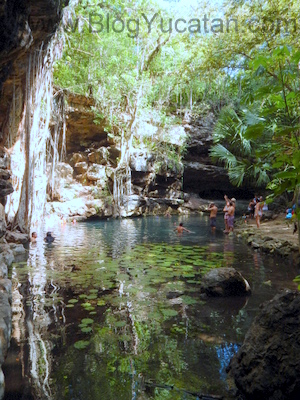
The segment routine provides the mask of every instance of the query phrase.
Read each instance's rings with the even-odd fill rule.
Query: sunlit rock
[[[78,198],[73,200],[64,202],[52,202],[47,204],[46,209],[47,214],[53,214],[53,213],[65,216],[77,216],[75,215],[84,216],[85,214],[87,209],[84,198]]]
[[[202,280],[201,287],[201,291],[208,296],[216,297],[239,296],[243,296],[251,294],[251,289],[249,284],[245,278],[236,270],[233,268],[218,268],[212,270],[205,274]]]
[[[234,378],[237,387],[247,400],[262,400],[266,399],[281,400],[300,399],[300,360],[299,356],[300,352],[300,293],[297,291],[287,291],[283,293],[276,295],[271,301],[264,303],[263,307],[254,320],[245,338],[243,345],[231,361],[228,369],[229,375]]]
[[[107,178],[106,176],[105,167],[97,164],[92,164],[88,169],[86,175],[87,179],[94,182],[95,181],[100,181],[101,186],[102,185],[105,185],[105,182]]]
[[[151,163],[153,160],[153,156],[146,151],[135,151],[131,156],[130,163],[130,167],[132,171],[141,172],[147,172],[151,171],[152,166]]]
[[[83,174],[87,172],[88,168],[88,164],[85,162],[77,162],[74,166],[74,170],[76,174]]]

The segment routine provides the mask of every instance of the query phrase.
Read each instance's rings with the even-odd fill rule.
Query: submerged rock
[[[202,281],[201,290],[204,293],[208,296],[218,297],[235,296],[243,296],[251,294],[251,289],[249,284],[247,281],[238,271],[233,268],[219,268],[210,271],[206,274],[204,276]]]
[[[284,293],[276,295],[271,301],[264,303],[262,309],[255,319],[245,338],[243,345],[231,361],[228,370],[229,376],[233,377],[237,387],[246,399],[252,400],[291,400],[300,398],[300,332],[299,328],[300,324],[300,293],[296,291],[285,291]]]

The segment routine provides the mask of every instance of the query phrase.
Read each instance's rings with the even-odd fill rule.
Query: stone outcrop
[[[4,392],[4,377],[3,372],[1,367],[4,361],[9,347],[11,335],[12,327],[12,311],[11,307],[12,299],[12,285],[11,280],[7,279],[8,275],[8,269],[11,265],[14,260],[14,254],[20,254],[21,250],[18,246],[22,246],[24,253],[25,251],[23,245],[17,245],[13,244],[14,248],[16,252],[11,248],[9,244],[1,243],[0,246],[0,398],[3,398]]]
[[[0,147],[0,201],[1,205],[5,205],[5,201],[6,197],[7,196],[13,192],[13,187],[10,180],[11,175],[9,169],[8,171],[9,165],[9,158],[10,158],[9,154],[5,148],[1,146]],[[3,213],[4,212],[0,211],[0,236],[3,229],[2,230]]]
[[[229,375],[233,377],[237,387],[247,400],[295,400],[300,398],[300,332],[299,328],[300,322],[300,293],[295,291],[287,291],[277,295],[270,301],[265,303],[257,316],[253,322],[245,338],[243,345],[231,361],[228,369]]]
[[[218,268],[210,271],[202,277],[201,290],[203,294],[204,292],[207,296],[218,297],[239,296],[243,296],[251,294],[251,289],[249,284],[245,278],[236,270],[233,268]]]
[[[27,64],[26,60],[31,50],[38,49],[42,43],[46,43],[50,40],[56,29],[61,18],[61,2],[54,0],[29,0],[25,2],[21,2],[16,0],[6,0],[1,2],[0,9],[0,88],[1,92],[0,101],[0,141],[4,144],[13,131],[17,134],[19,122],[22,112],[25,99],[25,81]],[[13,99],[14,94],[18,96],[18,100],[14,104]],[[14,109],[15,114],[12,120],[11,111]],[[66,6],[69,1],[64,1]]]
[[[0,5],[0,146],[0,236],[1,240],[0,249],[0,398],[2,398],[4,390],[4,379],[1,367],[9,347],[11,332],[11,283],[7,278],[8,268],[14,260],[14,255],[20,254],[25,251],[22,243],[28,239],[16,232],[7,234],[5,220],[4,207],[7,196],[13,192],[13,187],[10,178],[10,154],[14,151],[14,147],[24,129],[19,128],[27,109],[30,114],[30,108],[26,107],[26,99],[29,95],[30,90],[25,83],[28,79],[28,71],[34,62],[36,55],[41,49],[42,45],[46,48],[56,30],[61,18],[62,5],[68,5],[68,0],[62,2],[58,0],[30,0],[26,1],[12,0],[3,0]],[[21,191],[24,177],[20,175],[19,187]],[[18,161],[20,165],[26,165],[22,155]],[[8,245],[6,239],[16,242]]]
[[[264,228],[264,224],[261,225],[260,229],[258,229],[254,226],[249,224],[240,223],[239,225],[237,222],[236,232],[239,236],[245,239],[249,246],[251,246],[254,250],[272,254],[273,255],[283,257],[285,258],[290,257],[299,262],[299,250],[297,241],[295,236],[293,236],[294,242],[288,237],[287,232],[282,230],[283,226],[270,225],[270,229],[266,232]],[[286,230],[286,224],[284,220],[285,216],[281,214],[279,218],[284,222],[282,224]],[[276,232],[281,232],[281,235],[274,235],[274,229],[272,232],[272,227],[278,230]],[[290,234],[292,237],[292,226],[290,229]],[[278,216],[277,214],[275,220]]]
[[[70,93],[66,91],[66,98],[68,105],[65,111],[66,113],[66,145],[69,154],[84,152],[89,148],[93,152],[100,147],[109,145],[109,139],[105,130],[105,121],[99,124],[95,124],[95,114],[92,108],[95,106],[94,100],[90,97]],[[85,153],[75,162],[86,161],[88,155]]]
[[[0,365],[2,365],[5,359],[9,346],[12,328],[12,312],[11,308],[12,294],[12,288],[11,281],[2,277],[0,280],[0,334]],[[0,367],[0,398],[3,398],[4,392],[4,378],[3,373]]]
[[[58,163],[54,177],[55,183],[48,199],[55,202],[47,206],[47,212],[57,212],[67,217],[79,216],[80,217],[89,216],[109,217],[118,212],[113,195],[116,169],[122,156],[118,136],[114,139],[105,132],[105,120],[95,124],[94,103],[91,98],[84,96],[79,96],[66,92],[66,99],[68,103],[66,110],[66,141],[67,155],[64,163]],[[171,212],[178,210],[187,197],[182,194],[182,182],[183,164],[175,157],[171,158],[157,145],[155,150],[151,150],[141,143],[130,149],[130,158],[129,162],[130,172],[130,194],[122,194],[123,205],[119,215],[126,216],[136,216],[149,213],[164,213],[169,207]],[[175,147],[180,145],[184,131],[183,126],[177,125],[166,128],[166,132],[161,132],[159,128],[146,121],[139,121],[138,128],[139,135],[149,134],[153,141],[159,141],[163,148],[170,142]],[[122,167],[126,175],[126,169],[124,165],[118,167],[118,174],[122,173]],[[61,173],[61,169],[65,169],[67,173],[67,178]],[[163,138],[165,134],[166,140],[165,144]]]
[[[247,188],[236,188],[230,183],[227,172],[222,166],[215,164],[209,155],[209,151],[213,143],[213,131],[216,120],[216,116],[211,112],[197,117],[193,117],[186,115],[184,121],[184,127],[188,135],[187,150],[184,160],[184,183],[183,190],[186,192],[196,193],[203,198],[218,198],[223,199],[224,193],[230,197],[243,198],[250,199],[253,195],[250,188],[249,193]]]

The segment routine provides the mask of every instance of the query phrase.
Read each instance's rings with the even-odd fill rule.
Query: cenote
[[[252,251],[244,242],[235,236],[223,235],[221,218],[215,235],[210,232],[208,217],[198,215],[180,218],[192,233],[179,236],[174,231],[174,223],[179,223],[179,218],[150,217],[87,222],[53,227],[53,233],[56,239],[53,245],[46,245],[42,239],[44,232],[39,233],[38,243],[30,246],[27,260],[14,263],[11,272],[13,287],[13,328],[11,346],[3,368],[6,379],[6,399],[83,399],[87,400],[198,399],[202,393],[231,398],[226,376],[226,366],[239,347],[261,303],[271,298],[284,287],[294,288],[293,278],[298,274],[294,268],[274,259]],[[239,270],[249,282],[253,292],[249,298],[208,299],[204,301],[200,296],[199,288],[203,274],[209,270],[221,266],[232,266]]]

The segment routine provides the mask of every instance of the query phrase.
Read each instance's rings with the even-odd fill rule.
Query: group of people
[[[263,198],[264,197],[260,196],[255,195],[253,199],[251,199],[249,205],[248,204],[249,217],[250,219],[254,219],[255,217],[257,228],[261,227],[260,226],[260,223],[263,212],[263,211],[267,209],[267,205],[264,203]],[[247,221],[245,218],[245,222]]]
[[[223,209],[224,215],[224,224],[225,226],[224,233],[228,234],[234,230],[234,224],[236,204],[236,199],[234,198],[229,199],[227,195],[224,196],[225,201],[225,205]],[[262,196],[258,196],[254,195],[256,196],[250,201],[248,208],[249,212],[249,216],[251,219],[255,218],[257,228],[259,228],[262,215],[267,206],[265,204]],[[214,202],[211,202],[208,207],[208,211],[210,211],[210,225],[213,232],[216,228],[216,222],[218,209]],[[247,217],[244,213],[245,222],[247,222]]]
[[[224,222],[225,226],[224,233],[228,234],[234,230],[235,206],[236,208],[236,199],[234,198],[229,199],[227,195],[224,195],[225,203],[225,205],[223,209],[224,215]],[[215,231],[216,227],[216,222],[218,209],[214,202],[211,202],[208,207],[208,211],[210,211],[210,224],[212,231]]]
[[[50,243],[54,242],[55,238],[53,237],[51,232],[47,232],[46,237],[45,235],[44,241],[49,244]],[[30,240],[31,243],[36,243],[37,241],[37,232],[32,232]],[[67,222],[64,216],[62,214],[59,218],[60,223],[62,226],[63,228],[67,223]],[[76,218],[73,218],[73,220],[71,222],[74,226],[77,222]]]
[[[52,233],[51,232],[47,232],[46,237],[45,235],[44,241],[49,244],[50,243],[52,243],[55,239],[52,235]],[[30,242],[33,244],[37,242],[37,232],[32,232]]]

